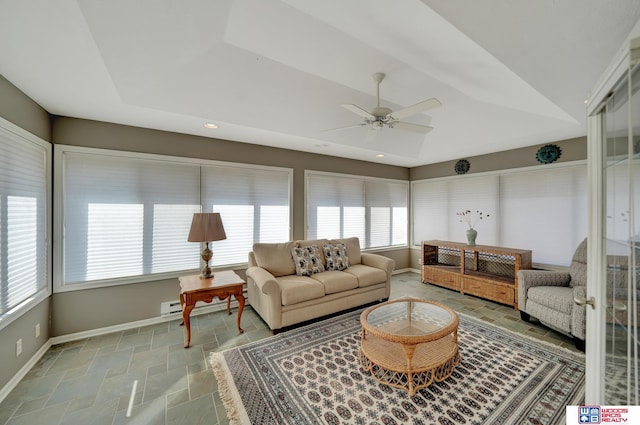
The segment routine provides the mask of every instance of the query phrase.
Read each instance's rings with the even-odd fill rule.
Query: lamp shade
[[[206,242],[217,241],[227,239],[221,218],[220,213],[195,213],[192,222],[188,238],[188,242]]]

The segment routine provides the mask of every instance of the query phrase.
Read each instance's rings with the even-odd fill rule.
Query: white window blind
[[[425,240],[449,240],[449,221],[451,220],[449,204],[449,182],[443,180],[431,181],[426,180],[422,181],[417,181],[412,183],[412,204],[413,240],[416,245]]]
[[[209,211],[221,213],[228,240],[211,243],[214,255],[211,265],[216,266],[245,263],[254,242],[287,241],[290,237],[290,204],[289,199],[291,171],[269,167],[227,166],[222,164],[154,155],[134,154],[96,149],[58,146],[55,154],[61,169],[62,217],[61,224],[64,228],[64,242],[60,248],[63,266],[58,290],[126,283],[148,280],[146,276],[195,270],[201,267],[200,253],[202,246],[186,241],[194,212]]]
[[[48,199],[50,147],[47,143],[28,139],[4,127],[4,121],[0,127],[0,204],[0,323],[4,326],[15,309],[22,306],[28,307],[28,301],[49,293],[49,232],[48,227],[49,205]]]
[[[366,240],[365,225],[365,193],[363,181],[355,178],[332,175],[315,174],[307,173],[306,186],[307,190],[307,207],[308,239],[328,238],[358,237],[363,246]]]
[[[467,210],[471,212],[472,225],[478,232],[477,244],[495,245],[498,241],[498,222],[496,214],[498,210],[498,176],[489,175],[487,176],[470,176],[416,182],[412,186],[413,218],[414,240],[416,244],[423,240],[447,240],[461,242],[466,242],[466,231],[469,227],[466,220],[462,220],[458,214]],[[478,210],[486,217],[481,220],[475,221]]]
[[[582,166],[549,168],[531,171],[506,174],[500,176],[500,195],[502,236],[502,245],[532,250],[533,261],[541,264],[569,265],[576,247],[587,235],[587,181],[586,166]]]
[[[227,239],[211,243],[213,254],[212,265],[216,266],[230,264],[246,263],[253,244],[257,242],[284,242],[290,240],[290,170],[284,169],[216,165],[202,167],[202,194],[203,212],[220,212]]]
[[[306,177],[307,199],[307,237],[311,239],[322,238],[335,238],[358,237],[363,248],[382,247],[407,244],[407,216],[408,182],[324,173],[307,172]]]
[[[200,198],[199,189],[200,173],[198,165],[151,159],[131,158],[99,152],[87,152],[63,151],[63,219],[64,223],[63,284],[70,285],[173,271],[195,269],[199,266],[199,246],[186,241],[193,214],[200,211]]]
[[[422,240],[438,239],[466,242],[466,222],[461,222],[457,213],[465,210],[480,211],[491,216],[474,226],[478,232],[477,244],[505,246],[532,250],[534,263],[567,266],[579,242],[586,236],[587,224],[587,189],[586,164],[551,167],[547,166],[519,171],[498,173],[489,175],[456,177],[412,182],[413,242],[418,245]]]

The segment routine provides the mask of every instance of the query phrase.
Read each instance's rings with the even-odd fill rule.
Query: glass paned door
[[[604,399],[601,403],[607,405],[637,405],[640,401],[638,397],[638,352],[640,347],[638,339],[638,278],[637,263],[640,258],[640,91],[640,68],[636,67],[628,72],[614,89],[602,109],[603,171],[604,228],[601,246],[605,271],[603,283],[604,291],[597,291],[605,308]]]

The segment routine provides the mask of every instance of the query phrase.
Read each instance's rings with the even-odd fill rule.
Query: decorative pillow
[[[323,272],[325,270],[321,258],[318,247],[314,245],[315,246],[297,247],[292,248],[291,251],[295,265],[297,275],[302,276],[310,276],[315,273]]]
[[[267,270],[276,277],[291,275],[295,274],[295,265],[291,255],[291,249],[298,245],[293,242],[288,242],[284,243],[255,243],[253,246],[253,251],[257,265]]]
[[[349,259],[347,255],[347,249],[345,243],[337,243],[333,244],[327,244],[323,246],[323,249],[326,262],[326,269],[329,270],[341,271],[346,269],[350,266]]]
[[[359,239],[358,237],[351,237],[349,238],[338,239],[330,240],[328,243],[335,245],[340,243],[344,243],[347,249],[347,253],[349,260],[350,266],[356,264],[361,264],[361,255]]]

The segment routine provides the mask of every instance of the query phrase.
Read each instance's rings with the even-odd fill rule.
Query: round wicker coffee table
[[[459,320],[457,314],[448,307],[432,301],[413,298],[402,298],[376,305],[367,309],[361,314],[362,338],[360,350],[360,360],[363,367],[370,372],[375,379],[386,385],[406,389],[411,397],[419,389],[427,387],[435,381],[439,382],[449,377],[460,360],[458,347],[457,332]]]

